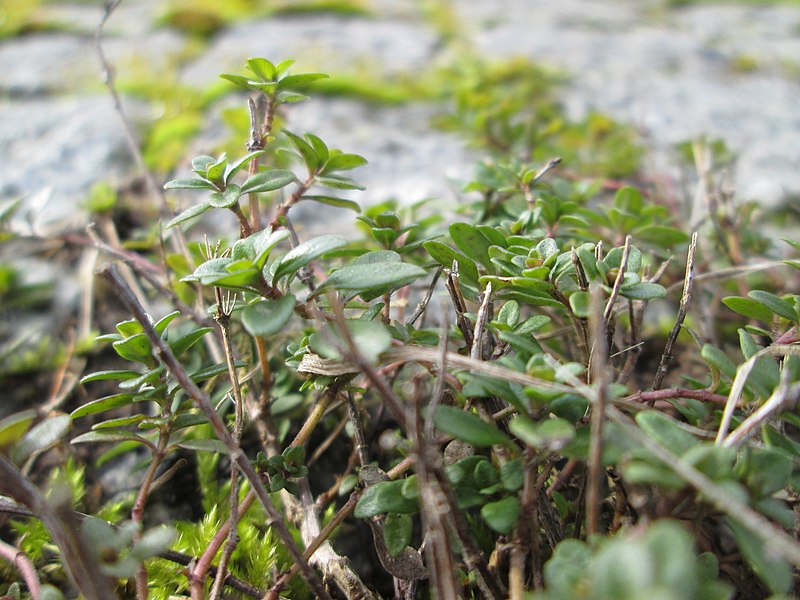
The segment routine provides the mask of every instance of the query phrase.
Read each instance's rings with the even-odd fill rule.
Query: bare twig
[[[131,521],[136,523],[138,527],[134,534],[134,542],[138,542],[141,538],[145,505],[150,494],[152,485],[155,480],[156,472],[166,453],[169,439],[169,432],[162,428],[159,432],[159,437],[154,450],[142,483],[137,493],[131,513]],[[148,600],[148,585],[146,565],[141,561],[135,578],[137,595],[140,600]]]
[[[217,304],[216,318],[222,332],[223,342],[228,369],[229,379],[231,383],[235,415],[234,419],[233,439],[236,445],[240,445],[243,427],[243,399],[230,337],[230,315],[234,308],[229,296],[224,299],[220,288],[214,287]],[[239,470],[237,464],[232,462],[230,468],[229,532],[219,561],[217,574],[208,597],[212,600],[216,600],[221,597],[228,570],[228,564],[238,542],[238,536],[237,529],[240,516],[238,511],[239,497]],[[205,575],[197,572],[197,580],[203,581]]]
[[[715,442],[718,445],[731,445],[725,443],[734,411],[739,403],[747,379],[759,360],[767,356],[785,356],[789,355],[800,356],[800,347],[792,345],[773,345],[759,351],[739,366],[730,391],[723,413]],[[786,396],[786,386],[782,383],[769,400],[775,399],[769,408],[770,411],[779,407],[780,398]]]
[[[643,402],[651,406],[657,401],[675,399],[685,398],[698,400],[715,404],[724,405],[727,401],[727,396],[716,394],[705,389],[668,388],[658,390],[640,391],[625,398],[625,400],[636,402]]]
[[[293,558],[299,565],[304,577],[313,590],[320,598],[331,599],[315,571],[310,567],[295,543],[280,514],[274,505],[264,485],[252,465],[234,440],[221,418],[214,409],[210,399],[191,379],[173,354],[164,340],[158,335],[145,312],[112,266],[102,272],[117,293],[123,303],[141,325],[145,333],[153,346],[154,351],[182,388],[208,420],[220,441],[226,446],[232,460],[238,463],[241,470],[255,491],[268,517],[268,522]]]
[[[41,589],[40,582],[35,567],[29,558],[22,552],[16,548],[0,540],[0,555],[15,566],[22,576],[29,590],[32,600],[41,600]]]
[[[445,285],[451,297],[456,315],[456,324],[463,335],[467,348],[471,349],[473,345],[473,341],[472,336],[473,332],[466,314],[468,311],[462,294],[461,294],[457,262],[453,260],[452,269],[445,269],[446,281]]]
[[[405,322],[406,325],[411,326],[415,324],[416,322],[425,311],[432,296],[437,283],[443,270],[443,267],[438,267],[435,272],[431,282],[428,288],[425,296],[418,304],[413,314],[408,317]]]
[[[58,490],[51,490],[51,502],[46,501],[37,488],[4,456],[0,454],[0,493],[14,499],[26,507],[41,520],[50,533],[54,542],[59,548],[66,571],[83,596],[87,600],[105,600],[116,597],[114,586],[110,578],[102,572],[99,562],[81,535],[75,535],[79,528],[79,524],[70,507],[68,494],[57,494]]]
[[[630,252],[631,238],[629,234],[625,239],[624,247],[618,271],[609,297],[602,315],[606,342],[606,352],[610,352],[614,326],[614,307],[624,280],[624,276],[627,269]]]
[[[425,552],[427,556],[433,596],[441,600],[460,597],[462,592],[461,586],[457,583],[453,548],[447,532],[447,515],[449,507],[436,478],[432,476],[430,465],[435,468],[441,457],[436,449],[431,447],[429,442],[431,438],[422,422],[422,383],[416,376],[413,380],[413,395],[406,426],[416,450],[417,459],[416,470],[419,484],[420,504],[423,532],[425,532]],[[439,376],[439,381],[444,381],[443,370]],[[431,422],[429,417],[427,425]]]
[[[472,345],[470,353],[470,357],[474,360],[483,360],[483,334],[485,323],[489,313],[489,307],[491,303],[492,291],[492,285],[490,281],[486,286],[481,304],[477,313],[475,326],[472,338]]]
[[[606,307],[605,312],[601,314],[602,298],[602,290],[598,285],[592,293],[593,348],[592,349],[591,374],[594,391],[592,405],[587,471],[586,505],[587,521],[587,536],[601,533],[601,495],[600,491],[605,473],[602,462],[602,443],[608,397],[608,387],[610,379],[608,360],[608,349],[606,333],[607,316],[610,310],[613,293]],[[626,241],[626,249],[620,269],[620,275],[624,268],[629,242],[629,237]],[[619,288],[616,281],[614,288]]]
[[[673,357],[672,353],[674,344],[679,334],[690,303],[694,278],[694,260],[697,243],[697,232],[694,232],[691,238],[687,258],[683,289],[676,321],[668,337],[656,374],[652,386],[655,391],[659,389],[666,374],[670,363]]]
[[[562,162],[562,157],[554,157],[547,162],[535,175],[527,185],[525,185],[523,189],[525,197],[528,203],[532,204],[534,201],[531,191],[534,185],[540,180],[552,169]]]
[[[781,411],[790,409],[800,400],[800,384],[789,385],[788,382],[782,381],[769,398],[738,427],[723,440],[721,446],[726,447],[737,447],[759,430],[762,424]]]

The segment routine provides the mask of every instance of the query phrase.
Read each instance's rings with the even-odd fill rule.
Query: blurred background
[[[188,171],[190,158],[201,154],[242,156],[249,128],[245,95],[218,74],[242,72],[246,58],[294,59],[293,72],[327,72],[307,101],[286,106],[279,116],[294,133],[315,132],[332,147],[363,155],[370,163],[353,173],[366,190],[350,194],[365,207],[392,200],[406,206],[425,199],[443,210],[457,210],[499,155],[535,166],[561,155],[560,177],[590,177],[609,190],[627,183],[650,186],[684,219],[699,219],[694,190],[707,172],[739,202],[754,202],[771,226],[795,222],[800,183],[800,1],[711,2],[702,0],[492,0],[129,0],[112,7],[93,1],[0,0],[0,383],[22,404],[47,389],[55,403],[64,384],[53,376],[91,335],[91,277],[98,256],[86,250],[85,225],[110,223],[129,249],[152,247],[152,217],[163,210],[146,183],[144,166],[158,185]],[[316,208],[296,213],[301,232],[354,228],[353,218]],[[102,46],[131,134],[107,87],[95,38],[105,14]],[[169,195],[166,207],[174,212],[190,205],[194,196]],[[137,163],[132,146],[139,148],[144,165]],[[229,224],[210,224],[209,229],[223,231]]]

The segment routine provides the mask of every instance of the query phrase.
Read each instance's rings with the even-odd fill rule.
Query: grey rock
[[[577,119],[591,110],[599,110],[640,128],[656,154],[656,164],[667,164],[675,143],[705,136],[724,139],[739,158],[735,184],[739,197],[758,199],[770,206],[778,203],[787,195],[800,194],[800,113],[795,109],[800,83],[787,76],[787,61],[800,58],[800,10],[786,7],[769,9],[737,6],[698,7],[657,16],[653,3],[600,2],[588,0],[571,0],[535,6],[520,0],[506,0],[493,4],[456,1],[458,12],[474,33],[473,40],[481,53],[491,57],[523,56],[567,71],[572,79],[562,92],[569,114]],[[752,72],[736,72],[736,61],[738,56],[752,57],[758,67]]]
[[[4,177],[0,187],[0,197],[24,197],[23,204],[17,214],[15,223],[21,233],[41,235],[52,235],[83,227],[87,217],[80,205],[90,187],[98,181],[118,179],[127,175],[132,164],[119,119],[108,96],[52,100],[45,99],[0,103],[0,164],[4,164]]]
[[[208,86],[209,79],[226,72],[241,73],[248,57],[263,57],[275,62],[290,58],[297,61],[297,71],[320,71],[326,73],[360,72],[387,74],[412,71],[423,68],[434,55],[438,43],[435,34],[410,23],[358,17],[340,17],[328,15],[280,17],[237,25],[220,33],[206,52],[183,71],[181,79],[184,83],[199,87]]]
[[[0,95],[12,98],[25,98],[35,96],[82,92],[88,89],[99,89],[103,81],[103,73],[94,40],[90,35],[67,33],[46,33],[26,36],[0,43],[0,64],[4,65],[0,73]],[[136,69],[146,68],[146,72],[156,72],[168,68],[173,58],[184,49],[185,42],[182,36],[167,30],[151,32],[142,38],[122,37],[109,37],[103,41],[104,50],[112,69],[123,77],[134,76]]]

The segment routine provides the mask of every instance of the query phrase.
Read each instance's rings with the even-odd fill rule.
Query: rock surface
[[[562,98],[572,117],[596,109],[638,126],[663,166],[674,143],[702,135],[724,138],[739,157],[736,180],[740,195],[774,205],[784,197],[800,195],[800,112],[796,108],[800,79],[800,8],[714,5],[668,10],[659,1],[573,0],[533,5],[526,0],[502,0],[490,3],[453,0],[451,21],[480,53],[491,58],[522,56],[564,70],[571,78]],[[122,150],[119,120],[95,93],[102,92],[99,64],[94,50],[91,25],[103,14],[99,8],[55,2],[51,18],[67,27],[64,32],[31,34],[0,43],[2,105],[0,160],[16,164],[15,172],[3,179],[2,196],[32,196],[47,187],[57,187],[64,207],[53,214],[69,214],[93,182],[132,169],[131,158]],[[258,55],[277,59],[296,57],[299,68],[335,72],[412,73],[446,57],[443,42],[416,2],[373,0],[371,17],[316,15],[279,16],[230,26],[217,34],[205,49],[181,70],[181,82],[201,88],[210,85],[221,71],[240,70],[245,58]],[[291,127],[319,132],[335,146],[364,154],[371,162],[359,175],[369,187],[372,201],[391,196],[410,201],[429,196],[450,196],[452,177],[464,178],[475,158],[457,139],[431,128],[429,106],[373,107],[354,100],[318,99],[291,109]],[[107,52],[118,70],[135,69],[137,63],[163,68],[188,42],[181,34],[155,26],[166,5],[161,0],[122,5],[107,23]]]

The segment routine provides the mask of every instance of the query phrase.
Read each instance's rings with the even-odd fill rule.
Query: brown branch
[[[68,494],[50,494],[58,497],[48,503],[37,488],[4,456],[0,454],[0,493],[15,500],[29,509],[35,516],[41,520],[50,533],[54,542],[59,548],[66,572],[86,600],[106,600],[116,597],[113,581],[101,570],[100,563],[82,536],[76,533],[80,526],[69,504]]]
[[[652,406],[656,401],[685,398],[718,404],[724,406],[729,397],[723,395],[714,393],[706,389],[667,388],[656,390],[640,391],[625,398],[625,400],[636,402],[642,402]]]
[[[670,363],[673,357],[673,348],[685,318],[691,298],[694,276],[694,260],[697,242],[697,232],[693,232],[689,247],[686,266],[683,289],[676,321],[669,335],[653,382],[652,387],[655,391],[659,389],[667,372]],[[652,405],[654,401],[652,401],[648,404]]]
[[[216,435],[228,450],[231,460],[237,462],[242,472],[247,478],[263,506],[268,518],[267,523],[281,540],[295,561],[299,564],[304,577],[312,589],[320,598],[329,600],[330,597],[315,571],[310,567],[295,543],[279,512],[274,505],[262,481],[240,447],[235,442],[220,416],[215,410],[208,395],[193,382],[166,343],[156,332],[147,315],[120,277],[115,268],[111,266],[100,273],[112,285],[122,302],[141,325],[152,345],[154,352],[163,363],[182,388],[209,421]]]
[[[605,471],[602,462],[602,448],[606,406],[608,402],[608,386],[610,378],[608,360],[608,348],[606,334],[606,318],[613,299],[613,291],[604,313],[601,308],[602,300],[602,289],[598,286],[593,292],[592,297],[593,345],[590,371],[595,395],[592,407],[587,467],[586,511],[587,515],[587,536],[601,533],[601,497],[600,492]],[[626,241],[626,249],[620,271],[620,275],[624,268],[630,237]],[[618,288],[617,282],[614,288]]]

